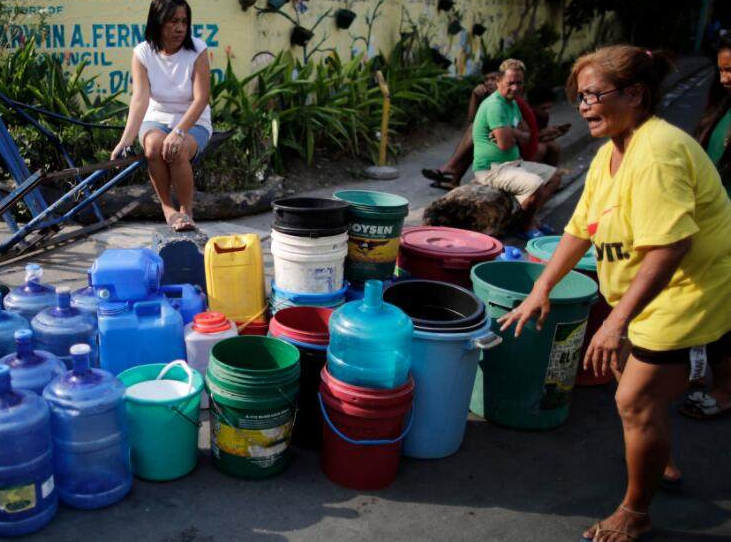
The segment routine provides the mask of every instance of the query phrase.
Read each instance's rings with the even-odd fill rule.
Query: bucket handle
[[[413,407],[412,407],[407,425],[401,434],[397,438],[388,440],[355,440],[348,437],[335,427],[335,426],[330,418],[324,405],[321,392],[318,392],[318,399],[321,411],[324,419],[332,431],[340,438],[346,442],[353,445],[368,446],[386,445],[395,444],[403,440],[409,432],[412,426],[414,416],[413,415]]]
[[[161,380],[169,371],[171,369],[177,366],[181,367],[186,373],[188,378],[188,390],[186,395],[191,393],[193,386],[193,374],[192,370],[185,360],[176,360],[166,364],[156,378],[156,380]]]
[[[237,324],[237,333],[241,334],[245,329],[247,327],[255,320],[260,317],[266,312],[268,308],[268,306],[266,303],[263,308],[252,316],[247,320],[241,324]]]
[[[191,418],[187,415],[176,405],[174,405],[173,407],[172,405],[172,410],[177,414],[193,425],[198,428],[202,427],[202,422],[200,421],[196,421]]]
[[[502,337],[492,332],[489,332],[484,335],[474,339],[470,343],[472,348],[476,348],[482,350],[488,350],[500,345],[503,341]]]
[[[291,337],[281,336],[276,336],[275,338],[282,340],[295,346],[319,351],[325,351],[328,349],[328,345],[321,345],[306,343],[289,338]]]

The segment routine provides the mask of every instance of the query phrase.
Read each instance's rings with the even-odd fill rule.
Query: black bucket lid
[[[470,291],[464,288],[453,284],[437,281],[413,279],[396,282],[386,289],[384,293],[384,300],[400,308],[412,319],[415,329],[425,331],[444,333],[459,333],[477,330],[485,324],[487,317],[484,303]]]
[[[349,225],[347,215],[349,203],[341,200],[330,198],[302,197],[287,197],[274,200],[271,205],[274,213],[274,219],[273,228],[281,233],[301,237],[322,237],[338,235],[347,231]]]

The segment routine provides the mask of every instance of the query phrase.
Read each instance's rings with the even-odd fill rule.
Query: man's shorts
[[[504,163],[493,163],[491,169],[475,172],[475,182],[512,194],[520,205],[553,177],[556,171],[555,167],[541,163],[518,160]]]

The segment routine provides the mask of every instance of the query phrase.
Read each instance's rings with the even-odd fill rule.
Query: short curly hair
[[[520,71],[524,74],[526,73],[526,69],[525,65],[522,61],[515,59],[511,58],[503,61],[500,65],[498,69],[499,77],[501,78],[505,75],[508,70],[515,70]]]

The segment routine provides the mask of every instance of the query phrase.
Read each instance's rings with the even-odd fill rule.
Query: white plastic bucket
[[[347,244],[348,238],[347,233],[329,237],[311,238],[292,236],[272,231],[271,251],[273,256],[275,280],[278,287],[287,291],[302,294],[332,293],[342,289],[344,277],[344,263],[348,250]]]

